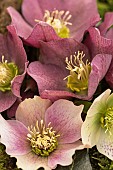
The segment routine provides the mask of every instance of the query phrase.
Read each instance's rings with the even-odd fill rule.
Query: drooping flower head
[[[70,1],[64,0],[65,1],[59,0],[47,0],[33,0],[35,1],[29,0],[24,0],[22,4],[22,13],[25,19],[25,21],[18,12],[11,7],[8,8],[8,11],[12,19],[12,24],[16,27],[17,31],[17,34],[23,38],[27,43],[36,47],[39,47],[39,40],[48,41],[61,38],[65,38],[74,37],[78,40],[80,41],[83,37],[84,31],[88,29],[91,26],[95,25],[100,19],[98,13],[96,2],[95,0],[91,0],[87,1],[87,0],[82,1],[82,0],[77,1],[71,0]],[[25,29],[20,29],[23,27]]]
[[[112,56],[107,54],[103,52],[104,45],[101,42],[101,49],[99,52],[95,51],[96,47],[92,48],[87,48],[87,46],[82,43],[79,43],[73,39],[67,39],[57,40],[49,42],[40,42],[41,45],[40,50],[40,56],[39,61],[31,62],[27,70],[27,73],[36,81],[38,86],[39,92],[42,98],[48,98],[54,101],[55,100],[61,98],[66,98],[75,97],[80,99],[89,100],[91,99],[97,88],[100,81],[102,80],[106,73],[109,67],[111,62]],[[106,46],[106,47],[109,46],[109,42]],[[98,46],[98,43],[95,45]]]
[[[85,120],[83,123],[81,131],[82,139],[83,143],[89,147],[91,148],[92,147],[95,145],[97,146],[98,151],[106,156],[110,159],[113,160],[113,93],[111,94],[110,95],[111,90],[109,89],[108,89],[94,100],[93,104],[92,104],[87,113],[87,115]]]
[[[48,170],[56,168],[57,164],[64,165],[62,166],[68,165],[72,163],[72,156],[75,152],[75,150],[82,149],[84,148],[81,141],[78,140],[81,138],[81,127],[82,123],[81,114],[84,105],[76,106],[71,102],[67,100],[61,99],[53,103],[47,99],[43,99],[37,96],[32,99],[26,99],[22,102],[20,104],[17,109],[16,114],[16,120],[7,120],[9,121],[4,120],[0,114],[0,129],[1,141],[6,147],[6,153],[17,158],[17,163],[18,167],[27,170],[29,169],[32,170],[42,167]]]
[[[0,35],[0,75],[0,112],[1,112],[7,109],[12,106],[15,101],[16,101],[17,97],[20,97],[20,88],[26,72],[27,60],[26,54],[24,50],[23,45],[21,41],[18,37],[15,29],[13,26],[9,26],[7,35]]]

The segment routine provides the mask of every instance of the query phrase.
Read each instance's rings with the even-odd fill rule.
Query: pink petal
[[[34,62],[32,62],[29,66],[27,70],[27,72],[37,83],[39,90],[40,93],[47,89],[48,90],[66,90],[66,84],[65,80],[62,80],[68,75],[67,72],[69,71],[65,70],[67,69],[63,70],[59,67],[55,65],[49,64],[45,65],[40,63],[41,62],[36,61]]]
[[[27,153],[31,151],[31,149],[29,141],[27,139],[28,130],[21,122],[14,120],[10,120],[6,121],[0,114],[0,127],[1,143],[3,143],[6,147],[6,153],[13,156],[14,155],[22,155]]]
[[[84,146],[83,146],[81,141],[77,141],[77,142],[70,144],[59,145],[57,149],[51,153],[51,154],[48,158],[48,165],[52,168],[50,169],[55,169],[58,163],[59,164],[63,166],[67,166],[71,164],[72,162],[72,157],[74,154],[76,149],[77,150],[84,149]]]
[[[16,29],[18,35],[25,38],[26,39],[30,34],[32,30],[32,27],[31,26],[26,23],[28,22],[25,22],[21,15],[18,13],[20,12],[18,12],[12,7],[8,7],[7,9],[9,14],[10,14],[12,21],[12,23],[10,24],[14,25],[14,26]],[[22,29],[23,28],[25,29]]]
[[[21,75],[16,76],[12,81],[11,84],[11,89],[14,95],[18,97],[19,98],[21,98],[20,94],[20,90],[22,85],[22,83],[25,77],[28,63],[27,61],[25,64],[25,69],[23,74]]]
[[[38,169],[42,167],[46,169],[44,170],[51,170],[51,167],[50,169],[48,165],[48,161],[47,159],[49,158],[45,157],[40,157],[32,152],[28,153],[29,154],[19,156],[15,155],[14,158],[15,156],[17,160],[17,164],[18,168],[22,168],[24,170],[34,170]]]
[[[106,36],[106,34],[108,30],[113,24],[113,12],[106,12],[105,14],[104,21],[99,25],[99,29],[102,36]]]
[[[82,124],[81,113],[83,109],[83,105],[77,106],[74,105],[73,102],[66,100],[60,99],[52,104],[47,110],[45,114],[45,117],[46,125],[51,122],[51,126],[53,127],[53,130],[55,130],[57,134],[60,134],[59,141],[59,143],[71,143],[77,141],[81,136],[81,126]]]
[[[6,110],[12,106],[15,102],[17,98],[17,97],[13,95],[11,91],[3,92],[0,91],[0,112],[2,112]]]
[[[17,109],[16,114],[16,119],[23,123],[26,127],[27,125],[27,127],[33,125],[31,126],[35,126],[36,124],[37,119],[40,123],[40,120],[44,120],[45,118],[45,112],[50,105],[52,104],[50,100],[46,99],[41,99],[40,97],[36,96],[32,99],[31,98],[27,99],[26,99],[22,102],[20,104]]]

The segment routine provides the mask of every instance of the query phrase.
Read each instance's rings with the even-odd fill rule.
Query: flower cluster
[[[56,168],[58,164],[62,166],[67,166],[72,164],[74,155],[76,150],[82,150],[85,148],[91,148],[96,145],[99,152],[113,160],[113,93],[110,94],[113,87],[113,30],[112,26],[113,13],[106,13],[105,19],[101,24],[97,7],[96,0],[81,0],[77,1],[73,0],[68,1],[66,0],[23,0],[22,5],[21,14],[17,10],[10,6],[6,9],[11,19],[11,24],[7,26],[7,34],[0,34],[0,122],[0,142],[5,145],[7,154],[16,158],[18,168],[25,170],[36,170],[40,168],[47,170],[51,170]],[[92,104],[84,115],[84,105],[86,106],[89,100]],[[77,104],[78,100],[80,104]]]

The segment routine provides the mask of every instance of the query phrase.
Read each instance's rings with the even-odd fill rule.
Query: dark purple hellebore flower
[[[111,13],[108,13],[105,18],[105,23],[102,23],[102,28],[101,25],[100,25],[99,29],[91,28],[88,30],[89,34],[86,39],[85,42],[84,42],[91,51],[93,57],[94,57],[96,53],[101,53],[101,52],[105,54],[109,54],[113,56],[113,36],[112,27],[109,31],[109,27],[111,26],[111,20],[108,20],[109,17],[110,19],[110,15],[112,19],[113,17],[113,15],[109,14]],[[105,77],[105,78],[107,82],[113,90],[113,58],[110,65],[110,66]],[[95,49],[94,51],[92,50]]]
[[[82,38],[85,30],[86,30],[91,26],[95,25],[100,19],[97,8],[96,1],[97,0],[81,0],[77,1],[73,0],[68,1],[66,0],[62,1],[62,0],[31,0],[23,0],[22,7],[22,12],[24,19],[22,17],[16,10],[11,7],[8,8],[8,11],[12,19],[12,24],[16,27],[17,33],[18,35],[24,39],[27,43],[36,47],[39,47],[39,43],[38,40],[49,41],[54,39],[59,39],[59,37],[64,38],[73,37],[77,39],[79,42]]]
[[[0,112],[1,112],[8,109],[9,108],[14,104],[18,96],[19,98],[20,96],[20,91],[21,85],[26,73],[27,63],[27,59],[26,54],[24,50],[22,42],[18,37],[15,30],[14,26],[8,26],[8,31],[7,35],[4,35],[0,34]]]
[[[47,42],[41,42],[40,58],[39,61],[32,62],[29,66],[27,70],[27,72],[37,83],[39,90],[39,92],[42,98],[48,98],[52,100],[52,101],[56,100],[60,98],[67,98],[74,97],[85,100],[90,100],[95,92],[100,81],[102,80],[106,73],[108,69],[111,62],[112,56],[106,53],[101,52],[102,48],[104,48],[104,44],[101,44],[100,51],[96,51],[96,47],[92,49],[88,49],[85,45],[74,40],[75,39],[67,38],[69,39],[64,39],[55,41]],[[92,59],[93,53],[94,51],[95,55]],[[88,54],[91,50],[92,54]],[[98,42],[96,45],[98,46]]]

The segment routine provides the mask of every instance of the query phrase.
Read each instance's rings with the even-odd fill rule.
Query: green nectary
[[[4,92],[7,91],[11,90],[11,82],[15,76],[17,76],[19,71],[17,66],[13,63],[12,62],[8,63],[6,59],[4,62],[4,56],[2,56],[2,62],[0,62],[0,91]]]

